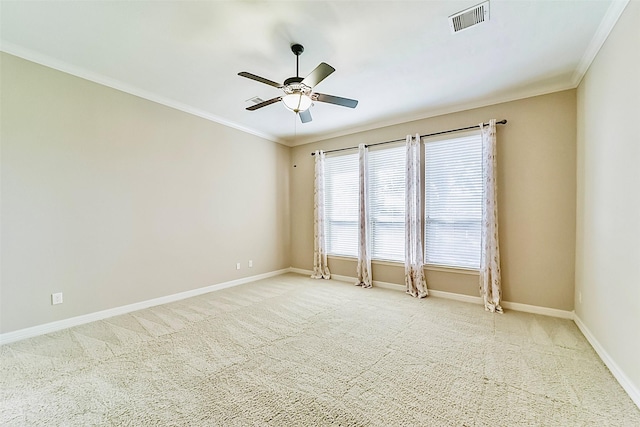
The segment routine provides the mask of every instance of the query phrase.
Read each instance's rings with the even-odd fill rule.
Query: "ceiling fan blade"
[[[311,114],[309,109],[306,110],[299,113],[300,119],[302,123],[307,123],[312,121],[312,119]]]
[[[265,78],[246,72],[241,72],[237,75],[247,78],[278,88],[280,88],[283,86],[280,84]]]
[[[246,108],[246,110],[253,111],[258,109],[272,104],[281,101],[282,97],[277,97],[271,99]]]
[[[336,70],[333,67],[323,62],[316,67],[301,83],[311,88],[312,88],[318,84]]]
[[[356,100],[346,98],[323,94],[319,93],[314,93],[313,98],[316,101],[334,104],[350,108],[355,108],[359,102]]]

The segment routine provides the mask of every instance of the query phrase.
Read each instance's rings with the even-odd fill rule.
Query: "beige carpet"
[[[315,280],[292,273],[0,347],[1,426],[176,425],[209,426],[334,426],[640,426],[640,413],[571,321],[510,311],[503,315],[486,314],[480,306],[434,298],[417,300],[397,291],[378,289],[365,290],[342,282]]]

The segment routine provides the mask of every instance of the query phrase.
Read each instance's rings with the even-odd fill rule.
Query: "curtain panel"
[[[322,150],[315,151],[315,168],[314,191],[314,259],[313,272],[310,278],[319,279],[330,279],[330,272],[328,267],[326,246],[325,229],[325,181],[324,174],[325,154]]]
[[[364,288],[372,288],[371,263],[371,255],[369,225],[369,218],[368,163],[368,150],[365,144],[359,144],[359,199],[358,234],[358,259],[356,275],[357,280],[355,284]]]
[[[416,134],[415,138],[410,135],[406,137],[405,214],[405,278],[406,292],[414,297],[423,298],[428,295],[427,284],[424,276],[423,261],[421,202],[420,167],[420,135]]]
[[[498,230],[498,212],[497,197],[496,120],[492,118],[487,126],[480,122],[480,127],[482,135],[483,175],[483,199],[481,233],[480,285],[480,293],[487,311],[502,313],[501,300],[501,284],[500,261]]]

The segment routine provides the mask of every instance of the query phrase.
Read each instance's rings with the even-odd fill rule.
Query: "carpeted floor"
[[[640,412],[587,343],[572,321],[510,311],[503,315],[487,314],[481,306],[435,298],[416,300],[398,291],[379,289],[365,290],[343,282],[314,280],[293,273],[272,278],[6,345],[0,348],[0,424],[7,426],[145,426],[149,425],[234,426],[585,426],[640,426]]]

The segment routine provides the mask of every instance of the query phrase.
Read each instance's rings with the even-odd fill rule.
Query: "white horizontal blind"
[[[371,242],[371,259],[397,261],[404,262],[405,238],[405,184],[406,150],[405,145],[395,147],[369,151],[369,210]]]
[[[359,198],[359,176],[358,153],[345,155],[327,156],[325,160],[325,235],[328,254],[358,257],[358,220]]]
[[[479,134],[425,143],[425,263],[429,264],[478,269],[480,262],[481,226],[483,189],[482,182],[482,140]]]

